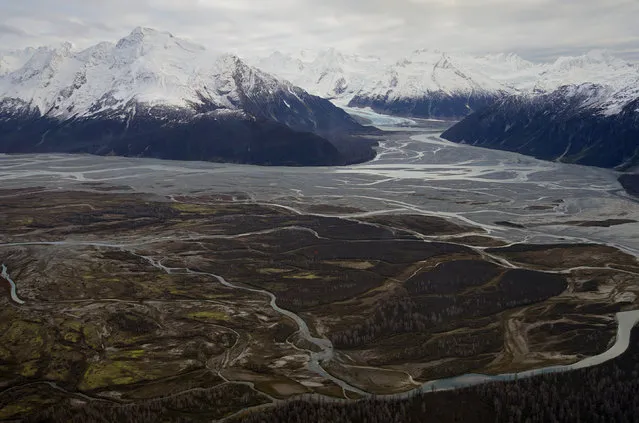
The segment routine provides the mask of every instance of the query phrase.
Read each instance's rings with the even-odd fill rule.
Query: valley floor
[[[380,152],[373,162],[343,168],[277,168],[67,155],[0,157],[0,260],[5,266],[0,325],[0,420],[40,416],[82,420],[134,415],[153,421],[207,421],[225,419],[245,409],[257,411],[303,394],[346,400],[376,394],[399,394],[418,390],[428,381],[472,373],[501,374],[575,363],[610,349],[617,333],[616,313],[639,308],[638,205],[623,193],[613,172],[538,161],[512,154],[450,144],[437,138],[438,123],[420,132],[390,133],[380,139]],[[49,407],[61,402],[65,410]]]

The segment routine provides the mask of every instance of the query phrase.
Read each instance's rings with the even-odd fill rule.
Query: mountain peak
[[[422,49],[417,49],[413,51],[414,56],[415,55],[426,54],[432,54],[439,55],[445,52],[441,51],[443,50],[438,49],[420,48]]]
[[[123,50],[137,50],[137,54],[144,55],[149,51],[155,49],[167,49],[176,48],[193,52],[198,51],[205,51],[204,47],[183,39],[178,38],[169,32],[161,31],[152,28],[144,27],[136,27],[129,35],[119,40],[116,45],[116,49]]]
[[[24,54],[0,54],[0,119],[3,129],[0,133],[0,151],[5,152],[17,147],[20,152],[33,151],[83,152],[203,160],[226,160],[235,162],[267,164],[336,164],[372,157],[374,153],[370,146],[347,148],[343,154],[320,134],[358,131],[362,128],[343,111],[330,103],[247,65],[233,54],[215,55],[196,45],[165,32],[139,27],[113,45],[107,41],[78,52],[71,51],[70,43],[57,48],[45,47]]]
[[[20,50],[15,50],[0,52],[0,76],[10,73],[22,67],[35,53],[36,49],[32,47],[30,47]]]
[[[584,56],[592,59],[593,60],[605,62],[603,61],[612,61],[617,60],[616,56],[613,55],[610,51],[603,49],[595,49],[588,51]]]
[[[625,67],[628,63],[605,50],[592,50],[582,55],[573,57],[571,56],[566,57],[564,56],[557,58],[553,65],[555,68],[567,70],[574,68],[586,68],[594,66],[621,67]]]
[[[317,56],[313,63],[318,66],[322,66],[326,68],[340,67],[344,63],[345,59],[344,55],[332,47],[331,48],[318,52]]]
[[[145,36],[147,35],[152,36],[158,34],[165,34],[171,37],[173,37],[174,36],[170,33],[166,31],[160,31],[153,28],[147,27],[138,26],[132,30],[131,35],[137,34]]]
[[[118,41],[116,47],[121,49],[140,44],[147,43],[154,40],[161,39],[166,40],[174,38],[174,36],[167,32],[161,32],[151,28],[136,27],[129,35],[123,38]]]
[[[170,32],[164,31],[160,31],[153,28],[148,27],[144,27],[138,26],[132,30],[130,34],[124,38],[135,39],[143,39],[149,37],[159,37],[176,38]]]
[[[241,67],[246,66],[242,60],[237,56],[233,54],[229,53],[218,55],[215,62],[219,65],[231,69],[233,69]]]
[[[448,55],[444,52],[440,50],[436,49],[420,49],[416,50],[407,58],[409,62],[414,63],[422,63],[435,64],[439,62],[440,60],[448,58]]]

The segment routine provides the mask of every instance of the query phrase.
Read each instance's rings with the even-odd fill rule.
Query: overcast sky
[[[230,52],[245,56],[278,50],[286,52],[306,48],[313,49],[333,47],[344,51],[364,54],[395,55],[420,48],[435,48],[450,52],[461,51],[472,53],[515,52],[530,60],[548,60],[560,55],[579,54],[592,49],[607,49],[623,57],[639,61],[639,0],[107,0],[0,0],[0,49],[15,48],[70,41],[79,47],[85,47],[99,41],[114,41],[126,35],[136,26],[145,26],[167,31],[202,44],[215,51]]]

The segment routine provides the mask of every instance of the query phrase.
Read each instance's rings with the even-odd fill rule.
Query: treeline
[[[570,372],[544,375],[505,383],[493,383],[451,392],[421,393],[405,399],[393,400],[373,398],[351,403],[309,400],[292,402],[258,413],[252,413],[236,418],[232,423],[274,423],[279,422],[302,423],[377,423],[385,422],[428,423],[479,422],[512,423],[561,423],[565,422],[586,423],[624,423],[639,422],[639,329],[634,329],[632,337],[631,349],[617,359],[596,367]]]
[[[25,420],[29,422],[132,422],[137,423],[210,421],[224,417],[244,408],[249,410],[230,419],[230,423],[437,423],[557,423],[561,422],[590,423],[629,423],[639,421],[639,329],[634,329],[632,336],[631,348],[620,357],[600,366],[571,372],[545,375],[510,382],[486,384],[454,391],[416,394],[407,398],[391,400],[373,397],[358,401],[348,402],[326,399],[302,398],[275,406],[250,410],[251,406],[267,402],[266,398],[255,394],[248,386],[226,385],[217,388],[185,392],[171,397],[124,405],[92,402],[82,407],[74,406],[72,401],[63,402]]]
[[[564,276],[525,270],[507,270],[493,286],[462,292],[442,293],[446,292],[440,281],[441,268],[433,275],[427,273],[422,279],[408,281],[405,295],[390,298],[378,306],[374,314],[362,322],[331,335],[331,340],[336,347],[342,349],[351,349],[372,344],[384,338],[401,334],[439,332],[452,330],[459,321],[494,315],[505,310],[544,301],[563,292],[567,285]],[[478,280],[459,278],[451,279],[457,288],[472,286]],[[483,277],[483,281],[489,281],[499,273],[489,267],[490,271]]]
[[[89,422],[104,423],[126,422],[133,423],[169,422],[173,423],[208,422],[222,418],[239,410],[269,402],[268,398],[257,393],[248,386],[233,384],[226,384],[217,387],[204,389],[196,389],[161,398],[125,404],[95,401],[81,407],[74,406],[74,402],[70,400],[64,401],[24,420],[25,423],[38,423],[42,422],[61,423],[85,423]]]

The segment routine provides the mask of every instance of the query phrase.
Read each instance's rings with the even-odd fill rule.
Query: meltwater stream
[[[205,276],[214,278],[222,285],[232,289],[255,293],[269,297],[269,306],[276,312],[293,320],[298,328],[297,332],[300,337],[311,344],[317,347],[320,351],[309,351],[309,362],[307,366],[309,370],[324,378],[333,382],[339,386],[344,390],[349,390],[365,396],[367,393],[332,375],[323,368],[322,364],[330,362],[334,355],[334,349],[331,341],[325,338],[317,338],[312,335],[306,322],[298,315],[277,305],[277,297],[272,293],[266,290],[237,285],[227,281],[224,277],[211,273],[197,271],[185,268],[170,268],[165,266],[159,261],[147,256],[139,256],[146,260],[153,266],[169,274],[173,274],[176,272],[185,272],[188,274]],[[129,249],[129,252],[135,253]]]
[[[22,300],[21,300],[17,294],[17,288],[15,283],[10,276],[7,268],[4,262],[1,266],[1,271],[0,276],[7,281],[10,285],[10,295],[12,300],[16,303],[21,305],[26,303]]]
[[[402,134],[390,133],[381,139],[377,158],[371,162],[339,168],[286,168],[115,157],[76,156],[63,154],[0,156],[0,182],[5,189],[29,187],[46,190],[98,190],[103,185],[113,192],[178,196],[223,194],[249,202],[272,204],[303,212],[305,205],[328,204],[359,209],[364,213],[408,213],[444,217],[482,228],[490,235],[511,242],[547,243],[568,242],[592,242],[613,245],[636,256],[639,252],[639,204],[623,192],[614,171],[542,161],[512,153],[449,143],[439,137],[439,127],[412,128]],[[405,395],[421,391],[454,389],[492,381],[505,381],[544,373],[559,372],[597,365],[621,355],[628,348],[631,330],[639,319],[639,310],[617,314],[618,330],[615,345],[603,354],[566,366],[555,366],[526,372],[491,376],[472,374],[429,382]],[[322,365],[333,358],[333,347],[329,340],[313,337],[305,321],[295,314],[277,306],[277,299],[272,293],[230,284],[220,276],[209,274],[223,284],[236,289],[248,289],[269,297],[272,309],[296,321],[300,336],[321,350],[310,354],[309,369],[351,391],[362,392],[325,371]],[[601,221],[613,219],[631,222],[611,227],[573,225],[574,221]],[[504,226],[496,222],[513,222],[520,226]],[[101,247],[119,248],[105,240]],[[384,124],[394,123],[384,119]]]
[[[277,297],[269,291],[237,285],[227,281],[224,277],[211,273],[201,272],[186,268],[171,268],[163,265],[160,260],[155,260],[151,257],[137,254],[132,244],[120,244],[113,242],[61,241],[54,241],[50,242],[24,242],[0,244],[0,248],[7,248],[19,246],[89,247],[115,249],[129,252],[146,260],[154,267],[169,274],[176,274],[180,272],[195,275],[200,275],[213,278],[223,285],[232,289],[245,291],[260,294],[269,298],[269,306],[276,312],[293,320],[298,328],[297,334],[307,342],[317,347],[319,351],[309,351],[309,358],[308,369],[318,375],[335,383],[343,389],[363,395],[367,393],[332,375],[324,369],[322,365],[331,361],[334,355],[334,349],[331,341],[325,338],[319,338],[312,335],[307,323],[298,314],[282,308],[277,303]],[[11,296],[14,302],[21,304],[26,304],[17,295],[15,282],[10,278],[6,267],[3,263],[1,276],[11,284]],[[317,234],[308,228],[290,227],[285,227],[252,233],[259,233],[293,229],[300,230],[308,230]],[[247,234],[225,236],[233,238],[249,235]],[[141,244],[147,243],[151,241],[142,241]]]
[[[540,368],[522,372],[493,375],[487,375],[471,373],[449,378],[426,382],[419,387],[401,394],[377,395],[376,398],[392,400],[409,397],[417,393],[441,391],[464,388],[491,382],[505,382],[544,374],[557,373],[586,368],[602,364],[618,357],[626,351],[630,344],[632,330],[639,322],[639,310],[616,313],[616,317],[618,325],[615,343],[611,348],[599,355],[587,358],[571,365],[563,365]],[[237,285],[229,282],[222,276],[185,268],[171,268],[164,266],[161,262],[146,256],[138,256],[148,261],[153,266],[169,274],[184,272],[188,274],[200,275],[214,278],[221,284],[232,289],[247,291],[263,295],[268,297],[270,307],[278,313],[289,318],[295,322],[298,328],[298,335],[306,341],[318,347],[319,351],[309,351],[308,369],[320,376],[335,383],[345,391],[351,391],[367,397],[368,393],[331,374],[324,369],[323,365],[329,364],[334,357],[334,347],[329,339],[313,337],[306,322],[298,314],[277,306],[277,297],[269,291]],[[59,242],[31,242],[19,243],[20,246],[34,245],[65,246],[91,246],[101,248],[113,248],[131,252],[136,255],[135,251],[125,246],[111,243],[63,241]],[[3,263],[1,276],[11,283],[12,290],[11,295],[13,300],[20,305],[25,303],[17,296],[14,282],[9,275],[6,267]],[[0,244],[0,247],[11,247],[17,244]]]
[[[208,273],[195,272],[191,271],[188,273],[207,275],[215,278],[223,285],[234,289],[238,289],[265,295],[270,298],[270,305],[273,310],[293,320],[296,324],[298,328],[298,333],[300,337],[319,348],[318,352],[310,351],[310,360],[308,364],[308,369],[322,377],[335,383],[344,390],[349,390],[357,393],[361,395],[367,395],[365,392],[330,374],[321,365],[329,362],[333,359],[334,353],[334,348],[330,340],[323,338],[317,338],[312,335],[306,322],[298,315],[277,305],[277,299],[275,295],[268,291],[238,286],[227,281],[221,276]]]
[[[591,367],[599,365],[616,358],[626,352],[630,344],[632,330],[639,322],[639,310],[616,313],[616,317],[618,325],[617,333],[615,342],[613,346],[602,354],[586,358],[576,363],[569,365],[565,365],[553,366],[515,373],[510,373],[494,375],[470,374],[427,382],[420,387],[416,391],[428,392],[431,391],[440,391],[463,388],[485,383],[494,382],[506,382],[545,374],[558,373]],[[403,394],[387,396],[390,398],[396,398],[407,397],[416,392],[411,391]]]
[[[166,161],[151,159],[56,154],[0,156],[0,184],[3,189],[32,188],[47,190],[95,190],[122,193],[152,194],[161,196],[218,195],[297,208],[317,204],[329,204],[380,213],[408,213],[441,216],[483,228],[493,236],[513,242],[546,243],[569,242],[593,242],[613,245],[633,254],[639,254],[639,203],[625,194],[617,180],[618,174],[610,170],[541,161],[514,153],[484,149],[451,143],[441,139],[436,129],[414,129],[401,133],[393,132],[380,138],[377,158],[371,162],[342,167],[285,168],[199,162]],[[627,224],[604,227],[596,223],[610,220],[627,221]],[[570,224],[576,222],[596,222],[592,225]],[[510,222],[516,225],[504,226],[495,222]],[[5,191],[0,197],[16,195]]]

